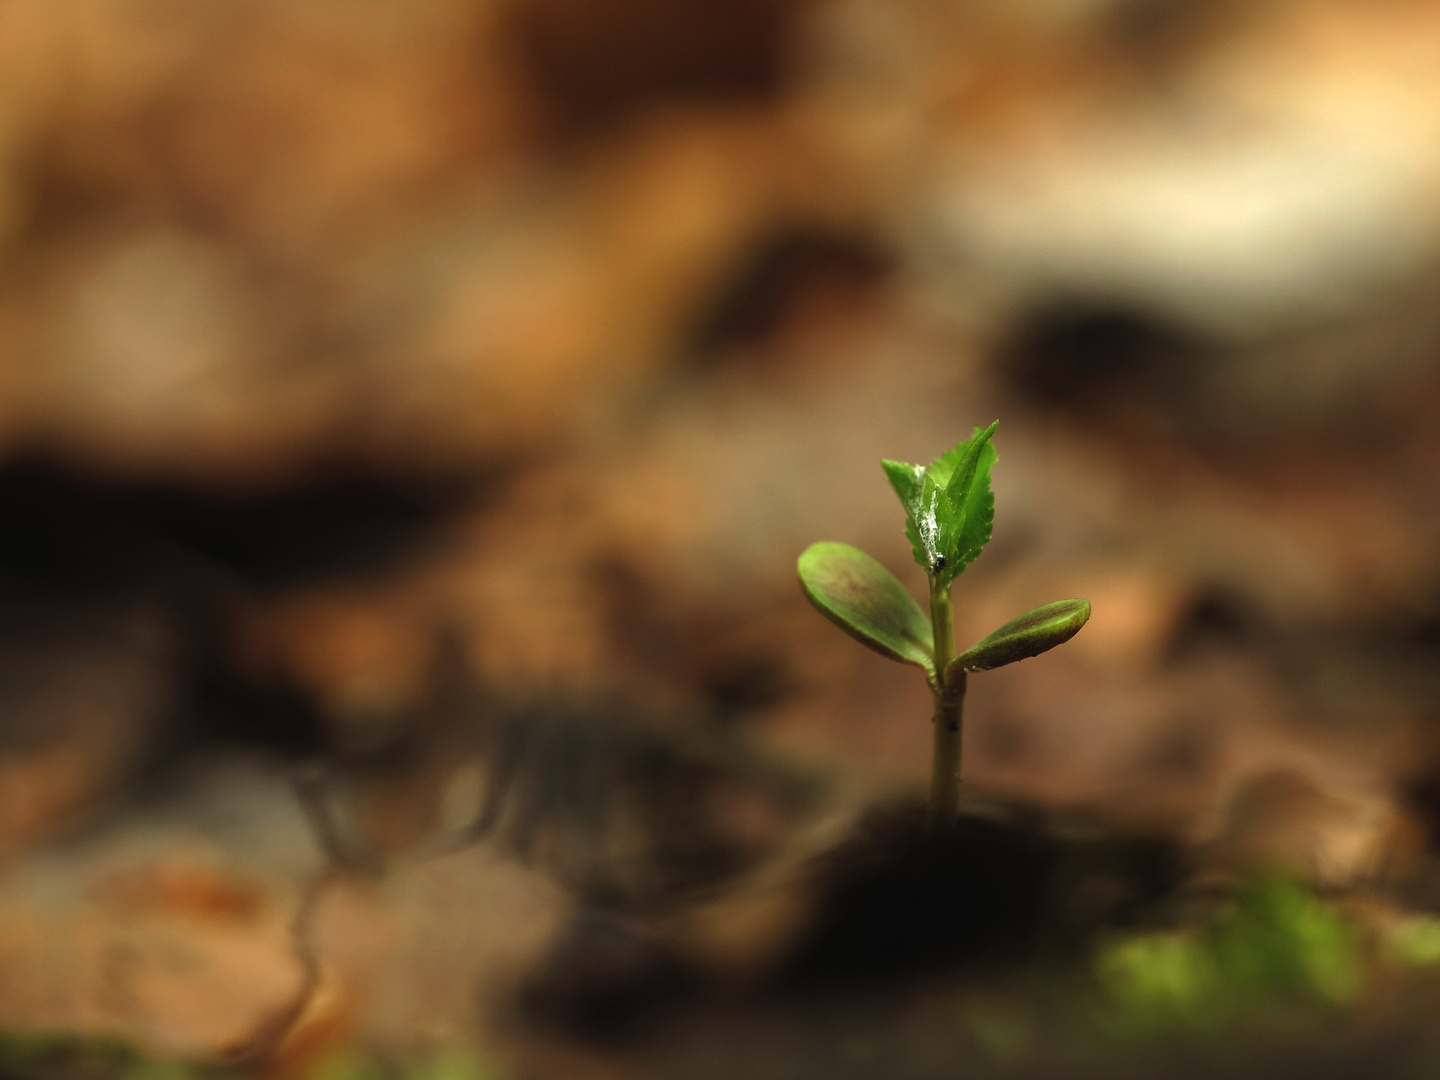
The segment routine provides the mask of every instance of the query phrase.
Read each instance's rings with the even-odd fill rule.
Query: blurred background
[[[924,462],[998,416],[995,540],[956,585],[957,637],[968,642],[1039,602],[1088,596],[1092,623],[1064,650],[972,680],[964,762],[970,797],[1098,848],[1164,850],[1192,886],[1276,872],[1346,906],[1362,935],[1440,910],[1440,501],[1440,6],[1414,0],[0,0],[0,1030],[119,1040],[154,1068],[226,1064],[291,1078],[423,1059],[438,1077],[802,1076],[839,1029],[882,1031],[820,1076],[938,1076],[969,1054],[1025,1066],[1025,1025],[977,1005],[961,1045],[921,1038],[929,1065],[896,1065],[884,1032],[949,1030],[972,941],[951,941],[925,1003],[817,1005],[798,985],[832,969],[863,984],[886,962],[845,953],[847,909],[829,867],[873,809],[916,798],[928,773],[928,692],[916,673],[864,651],[810,611],[794,582],[794,558],[814,539],[858,544],[922,592],[880,457]],[[1145,891],[1132,867],[1066,897]],[[1116,903],[1100,898],[1073,918],[1088,932],[1108,923]],[[62,1054],[68,1076],[105,1069]]]

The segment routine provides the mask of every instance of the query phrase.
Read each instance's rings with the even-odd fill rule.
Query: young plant
[[[906,531],[916,561],[927,573],[929,584],[929,617],[899,581],[870,556],[844,543],[822,542],[809,546],[797,561],[802,590],[819,612],[861,643],[894,660],[924,668],[934,699],[932,770],[927,822],[931,829],[944,829],[957,818],[963,700],[969,673],[989,670],[1040,654],[1073,637],[1090,617],[1091,604],[1085,599],[1057,600],[1016,617],[957,656],[954,646],[950,585],[991,539],[994,509],[989,473],[999,457],[990,440],[998,426],[998,420],[926,466],[886,460],[881,464],[907,515]]]

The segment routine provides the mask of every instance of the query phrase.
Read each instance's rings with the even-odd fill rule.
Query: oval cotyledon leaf
[[[957,657],[949,669],[976,672],[989,670],[1040,654],[1070,639],[1081,629],[1091,614],[1091,606],[1088,600],[1078,598],[1053,602],[1034,609],[1011,620]]]
[[[928,616],[901,583],[873,558],[853,546],[835,542],[819,542],[804,550],[796,565],[803,592],[821,614],[862,643],[894,660],[915,664],[929,671],[933,670],[933,630]]]

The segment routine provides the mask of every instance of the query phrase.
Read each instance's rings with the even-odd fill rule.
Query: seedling
[[[989,475],[998,457],[991,441],[998,420],[926,466],[886,460],[881,464],[907,515],[906,531],[916,561],[926,572],[929,584],[929,617],[900,582],[868,554],[844,543],[822,542],[809,546],[797,561],[802,590],[819,612],[861,643],[891,659],[923,668],[934,699],[932,770],[927,822],[932,831],[950,825],[958,813],[962,712],[968,674],[992,669],[1043,653],[1073,637],[1090,617],[1091,604],[1085,599],[1057,600],[1016,617],[959,655],[955,654],[950,590],[954,580],[990,541],[995,510]]]

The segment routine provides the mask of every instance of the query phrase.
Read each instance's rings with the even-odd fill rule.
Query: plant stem
[[[941,582],[932,576],[930,580],[930,609],[935,648],[935,674],[931,684],[935,705],[933,724],[933,751],[930,793],[927,814],[927,828],[932,832],[946,829],[954,822],[958,812],[963,700],[966,688],[966,674],[962,671],[946,674],[954,655],[953,622],[949,582]]]

